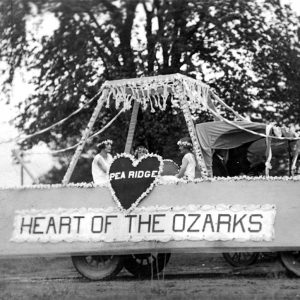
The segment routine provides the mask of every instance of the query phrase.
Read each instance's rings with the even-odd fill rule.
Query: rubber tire
[[[260,253],[256,252],[235,252],[233,253],[224,253],[222,254],[224,258],[231,266],[236,267],[243,267],[251,265],[257,262],[257,261],[259,257]]]
[[[289,275],[294,275],[292,276],[300,277],[300,252],[298,251],[292,251],[288,252],[281,252],[280,254],[280,258],[283,265],[286,268]]]
[[[122,259],[120,256],[104,255],[106,256],[100,255],[89,256],[71,256],[72,262],[76,270],[84,277],[92,281],[108,280],[114,278],[121,270],[123,266]]]
[[[160,253],[156,255],[149,253],[145,254],[133,254],[125,256],[123,262],[124,268],[137,278],[153,278],[157,276],[165,267],[169,261],[171,254],[169,253]]]

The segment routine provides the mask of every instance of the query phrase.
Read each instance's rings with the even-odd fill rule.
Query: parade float
[[[294,173],[300,147],[297,135],[285,129],[279,130],[272,124],[259,124],[248,121],[227,105],[206,85],[199,81],[180,74],[174,74],[121,80],[106,81],[97,95],[98,101],[87,127],[69,165],[62,184],[50,185],[35,185],[28,187],[4,188],[0,190],[1,207],[0,212],[0,257],[29,256],[71,256],[75,267],[84,276],[92,280],[111,279],[124,267],[135,276],[140,277],[156,274],[163,270],[170,257],[170,253],[206,253],[278,252],[287,269],[300,277],[300,238],[298,233],[300,229],[300,177]],[[155,154],[149,154],[136,161],[130,152],[138,107],[152,110],[166,108],[167,99],[171,99],[173,105],[182,110],[193,145],[195,155],[200,171],[197,179],[190,181],[164,175],[175,175],[178,170],[174,165]],[[100,185],[90,183],[74,184],[69,182],[74,169],[87,141],[92,135],[92,128],[103,106],[115,106],[121,112],[132,109],[132,120],[124,153],[118,154],[110,166],[107,183]],[[250,144],[246,153],[265,153],[265,176],[251,176],[213,177],[212,154],[217,149],[234,149],[246,143]],[[269,176],[273,148],[287,147],[290,155],[290,174],[282,177]],[[206,110],[214,116],[215,122],[194,124],[191,111]],[[235,117],[234,122],[222,116],[220,107],[230,110]]]

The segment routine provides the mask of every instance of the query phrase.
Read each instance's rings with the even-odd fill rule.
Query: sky
[[[0,101],[0,187],[12,187],[21,185],[21,166],[13,163],[12,152],[13,149],[18,149],[18,145],[14,142],[10,143],[1,143],[1,141],[5,141],[17,136],[18,132],[10,122],[18,113],[16,106],[18,102],[22,101],[32,93],[33,87],[25,83],[20,74],[18,74],[14,83],[11,105],[6,105],[4,101]],[[32,175],[37,178],[50,170],[54,166],[55,161],[52,157],[46,144],[41,142],[41,143],[30,150],[24,158],[27,167]],[[23,175],[23,185],[32,185],[32,179],[24,170]]]
[[[0,103],[0,178],[0,187],[15,186],[19,186],[21,183],[21,176],[20,165],[13,164],[13,160],[11,154],[13,149],[17,149],[16,143],[1,143],[1,141],[17,136],[18,132],[9,122],[18,112],[15,106],[20,101],[24,100],[32,91],[33,87],[25,83],[23,78],[19,75],[14,82],[12,101],[10,105],[6,105],[3,100]],[[46,145],[41,142],[40,144],[32,149],[24,159],[28,168],[34,177],[38,177],[50,170],[55,163]],[[51,34],[51,33],[57,25],[55,18],[50,14],[43,19],[42,30],[43,34]],[[300,17],[300,0],[281,0],[281,4],[290,4],[290,5]],[[24,185],[29,185],[33,183],[31,179],[24,171]]]
[[[294,12],[295,10],[297,14],[300,15],[300,0],[281,0],[281,3],[284,4],[290,4],[292,8],[293,10],[294,8]]]

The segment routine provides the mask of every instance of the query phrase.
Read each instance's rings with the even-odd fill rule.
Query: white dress
[[[102,184],[108,182],[108,178],[106,173],[99,167],[97,162],[100,161],[100,163],[106,167],[106,169],[108,169],[113,160],[113,158],[108,152],[106,160],[101,154],[97,154],[94,158],[92,164],[92,172],[93,180],[95,184]]]
[[[183,161],[187,161],[187,166],[184,174],[184,178],[191,180],[193,180],[195,178],[195,174],[196,162],[195,157],[192,153],[188,152],[190,153],[185,154],[182,160],[182,164],[185,162]]]

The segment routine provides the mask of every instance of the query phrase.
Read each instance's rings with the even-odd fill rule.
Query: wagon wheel
[[[257,262],[259,255],[259,253],[255,252],[235,252],[233,253],[223,253],[223,256],[226,261],[231,265],[235,267],[239,267],[248,266],[253,264]]]
[[[290,273],[298,277],[300,277],[300,251],[293,251],[289,252],[284,252],[280,253],[281,260],[284,266],[288,271]]]
[[[158,254],[150,253],[144,254],[133,254],[125,256],[124,259],[123,264],[126,269],[137,278],[150,278],[155,276],[161,272],[167,264],[170,258],[171,254],[169,253],[162,253]]]
[[[79,273],[83,276],[90,280],[96,281],[99,280],[106,280],[111,279],[117,275],[121,270],[123,266],[122,261],[120,256],[106,255],[94,255],[92,256],[72,256],[72,261],[74,266]]]

